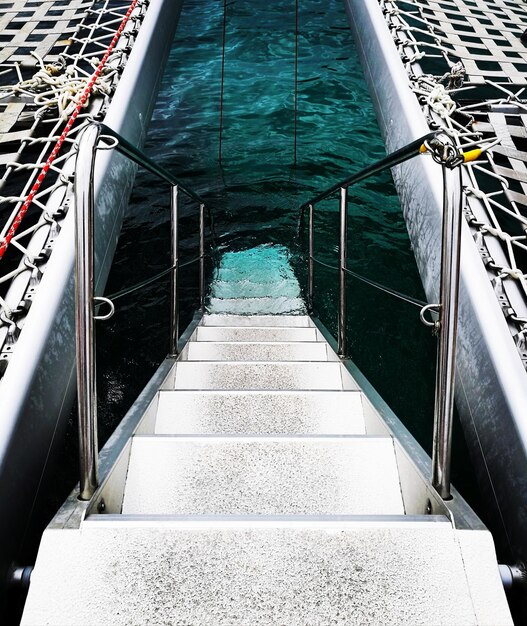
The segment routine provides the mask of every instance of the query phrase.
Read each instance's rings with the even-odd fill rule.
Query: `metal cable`
[[[415,306],[421,309],[423,307],[427,305],[427,303],[418,299],[412,297],[385,286],[379,283],[361,275],[349,269],[345,268],[344,271],[361,281],[375,288]],[[316,263],[332,270],[340,271],[339,267],[327,264],[313,257],[311,257]]]
[[[296,166],[297,162],[297,129],[298,107],[298,60],[299,38],[299,0],[295,0],[295,41],[294,64],[294,146],[293,165]]]
[[[388,294],[414,305],[420,309],[427,305],[427,302],[425,302],[407,295],[385,286],[378,283],[346,268],[344,271],[363,282]]]
[[[125,288],[119,291],[104,297],[110,300],[115,300],[135,292],[159,280],[173,271],[177,265],[173,265],[168,268],[149,278],[128,288]],[[177,264],[178,270],[182,268],[197,262],[201,259],[201,255],[178,265]],[[206,254],[205,257],[209,257],[213,255]]]
[[[223,19],[222,42],[221,74],[220,102],[219,139],[218,159],[221,164],[222,158],[222,143],[223,121],[224,84],[225,72],[225,56],[226,36],[227,14],[227,0],[224,0],[223,7]]]

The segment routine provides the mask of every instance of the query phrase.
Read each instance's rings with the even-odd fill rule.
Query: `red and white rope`
[[[103,57],[88,82],[80,98],[78,103],[66,124],[60,136],[48,157],[27,197],[15,217],[8,231],[0,244],[0,260],[3,257],[11,241],[15,235],[22,221],[33,201],[35,196],[42,184],[53,162],[56,158],[67,136],[89,96],[109,57],[113,51],[129,19],[139,0],[133,0],[128,9]]]

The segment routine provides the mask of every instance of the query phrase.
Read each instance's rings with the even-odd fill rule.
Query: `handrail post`
[[[205,204],[200,202],[199,209],[199,253],[200,257],[199,268],[199,288],[200,308],[203,313],[205,305]]]
[[[443,178],[444,184],[440,294],[440,308],[435,395],[432,484],[443,499],[450,499],[451,449],[454,400],[457,329],[459,290],[462,211],[461,200],[461,170],[459,166],[454,170],[443,165]]]
[[[171,185],[171,263],[172,267],[171,278],[171,298],[170,321],[170,354],[175,357],[178,353],[179,325],[179,295],[178,291],[179,275],[179,235],[178,230],[179,224],[178,185]]]
[[[308,254],[309,255],[308,262],[308,312],[313,314],[314,300],[314,205],[309,203],[308,210]]]
[[[342,357],[346,356],[347,352],[346,327],[347,313],[346,283],[347,283],[346,271],[347,267],[347,188],[341,186],[340,191],[340,232],[339,255],[339,300],[338,323],[338,355]]]
[[[95,157],[100,130],[97,126],[91,125],[83,132],[80,142],[76,161],[83,165],[76,168],[74,191],[75,199],[76,246],[75,265],[75,310],[76,332],[76,366],[77,376],[80,461],[80,500],[89,500],[98,486],[97,400],[96,381],[95,346],[94,308],[94,177]]]

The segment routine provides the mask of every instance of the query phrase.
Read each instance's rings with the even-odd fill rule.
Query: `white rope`
[[[437,84],[430,93],[427,98],[427,103],[434,112],[444,119],[448,118],[455,111],[456,105],[443,85]]]
[[[90,76],[81,76],[76,65],[65,66],[63,62],[45,65],[41,57],[32,50],[31,54],[37,59],[40,69],[29,79],[12,86],[3,87],[3,96],[10,95],[24,95],[32,97],[34,103],[38,108],[34,115],[38,119],[51,109],[57,108],[60,119],[67,120],[79,102],[89,80]],[[95,95],[110,95],[112,86],[112,77],[115,71],[110,68],[102,72],[95,82],[92,92]],[[87,59],[94,69],[98,66],[98,59]],[[87,98],[82,108],[87,108],[89,104],[89,98]]]

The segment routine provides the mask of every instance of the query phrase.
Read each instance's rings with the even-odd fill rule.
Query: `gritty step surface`
[[[195,335],[194,340],[201,342],[217,341],[222,342],[224,341],[229,342],[239,341],[244,342],[277,342],[275,341],[290,342],[294,341],[303,342],[310,342],[317,341],[318,337],[316,328],[298,328],[293,327],[289,328],[271,327],[226,327],[198,326]]]
[[[285,328],[290,327],[309,327],[314,328],[314,324],[308,316],[304,315],[230,315],[208,314],[203,316],[201,324],[204,326],[232,326],[255,327],[269,326]]]
[[[341,366],[338,362],[299,363],[271,362],[266,363],[242,362],[197,362],[183,361],[176,364],[175,379],[175,389],[310,389],[315,390],[328,389],[339,390],[343,389]]]
[[[189,342],[186,357],[190,361],[324,361],[328,361],[328,345],[321,342],[306,342],[302,343],[294,342]]]
[[[164,391],[160,393],[155,430],[157,434],[338,434],[365,434],[361,392],[325,391],[321,392],[261,391]]]
[[[187,626],[319,626],[356,624],[402,626],[513,626],[496,570],[489,580],[474,572],[468,585],[462,545],[455,530],[444,524],[378,528],[337,526],[333,528],[250,528],[246,527],[159,529],[137,528],[85,528],[80,531],[46,531],[43,537],[22,622],[23,626],[59,625],[140,626],[147,624],[179,624]],[[494,556],[487,532],[479,531],[471,543],[482,561],[491,562]]]
[[[134,437],[122,510],[124,514],[349,514],[400,514],[404,513],[392,438],[343,437],[337,438],[314,438],[177,437],[150,437]]]

